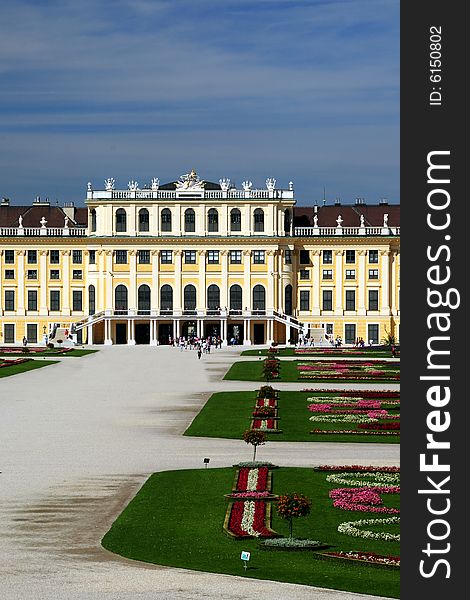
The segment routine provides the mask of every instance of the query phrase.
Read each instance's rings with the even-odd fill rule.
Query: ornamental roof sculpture
[[[180,177],[180,181],[176,182],[176,190],[186,190],[188,189],[196,191],[196,190],[200,191],[204,190],[204,181],[201,180],[193,168],[190,173],[185,174]]]

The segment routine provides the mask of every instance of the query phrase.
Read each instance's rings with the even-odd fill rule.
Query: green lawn
[[[344,350],[332,348],[327,351],[324,351],[320,348],[311,347],[313,348],[300,347],[303,350],[308,350],[308,353],[302,354],[295,354],[295,347],[288,347],[286,348],[278,348],[278,352],[274,355],[278,357],[287,357],[296,356],[300,359],[304,356],[319,358],[332,357],[345,359],[352,356],[356,358],[362,358],[366,359],[371,358],[392,358],[391,350],[387,349],[381,350],[364,348],[366,349],[355,349],[353,348]],[[257,350],[255,349],[246,350],[241,353],[241,356],[266,356],[269,350],[265,348]]]
[[[59,361],[49,360],[38,360],[28,359],[26,362],[16,365],[9,366],[0,368],[0,378],[22,373],[31,370],[36,369],[53,364],[57,363]]]
[[[326,429],[352,429],[351,425],[336,423],[326,423],[316,424],[308,419],[313,415],[307,409],[308,403],[307,399],[316,396],[335,396],[336,392],[303,392],[281,391],[278,403],[279,428],[283,433],[267,433],[267,439],[273,441],[320,442],[396,443],[400,443],[400,436],[390,435],[317,434],[309,434],[310,430],[319,427]],[[255,389],[251,392],[219,392],[212,395],[187,429],[184,434],[188,436],[241,439],[244,431],[250,427],[251,417],[257,393]],[[390,406],[389,413],[398,414],[400,410],[395,406]],[[262,454],[262,448],[258,451]]]
[[[240,540],[232,539],[223,532],[223,524],[228,504],[223,495],[231,491],[235,472],[233,468],[172,471],[153,474],[115,522],[102,541],[104,548],[126,557],[152,563],[201,571],[231,574],[249,578],[274,580],[390,597],[399,597],[399,570],[354,562],[337,560],[315,560],[316,554],[310,551],[263,550],[256,539]],[[399,555],[399,543],[351,537],[337,532],[337,527],[341,522],[378,517],[371,513],[344,511],[333,507],[327,491],[338,486],[326,482],[326,473],[302,468],[282,468],[273,471],[273,491],[278,494],[296,491],[312,498],[312,511],[309,517],[294,522],[294,536],[315,539],[328,545],[330,550],[359,550],[391,555]],[[288,535],[288,524],[274,515],[272,528],[284,535]],[[252,552],[249,567],[245,574],[240,556],[242,550]],[[387,493],[383,498],[386,506],[399,506],[399,497]],[[389,531],[398,532],[398,525],[389,526]]]
[[[40,352],[23,353],[20,349],[18,352],[11,352],[3,354],[4,357],[17,357],[21,356],[30,358],[48,356],[55,356],[68,357],[66,356],[79,357],[98,352],[98,350],[94,349],[74,349],[67,352],[62,352],[55,349],[46,349]],[[0,349],[0,356],[2,355],[1,348]]]
[[[297,362],[310,362],[306,360],[292,361],[281,361],[280,368],[280,376],[272,381],[298,382],[305,383],[307,387],[309,384],[326,382],[363,383],[372,382],[395,383],[399,383],[399,380],[387,379],[386,375],[374,377],[367,379],[347,379],[339,376],[317,380],[314,378],[300,378],[297,366]],[[257,361],[245,361],[235,362],[224,376],[224,380],[265,381],[262,373],[263,363],[262,359]],[[354,365],[353,360],[350,364]]]

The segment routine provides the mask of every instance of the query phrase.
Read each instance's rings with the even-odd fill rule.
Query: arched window
[[[127,215],[125,210],[121,208],[120,208],[116,210],[115,218],[116,216],[116,232],[126,232],[127,228]]]
[[[260,310],[265,311],[265,288],[261,285],[256,285],[253,289],[253,310]]]
[[[184,216],[184,231],[187,232],[195,232],[195,212],[193,209],[189,208],[185,211]]]
[[[289,209],[284,210],[284,231],[285,235],[290,235],[291,223],[291,217]]]
[[[218,212],[216,209],[212,208],[208,210],[208,231],[211,232],[218,232]]]
[[[145,208],[143,208],[139,210],[138,217],[138,228],[139,232],[148,232],[149,230],[149,211]]]
[[[169,285],[162,285],[160,292],[160,304],[161,310],[173,310],[173,288]]]
[[[196,290],[195,285],[189,284],[184,287],[184,310],[189,311],[194,311],[196,308]]]
[[[151,291],[149,286],[143,283],[138,289],[138,314],[149,314],[151,305]]]
[[[213,284],[208,287],[207,292],[207,308],[210,310],[215,310],[220,308],[220,288],[216,285]]]
[[[166,232],[171,232],[172,228],[172,216],[171,211],[167,208],[166,208],[161,211],[161,231]]]
[[[292,302],[293,298],[293,290],[292,285],[288,284],[285,288],[285,300],[284,304],[285,308],[285,314],[292,316],[293,308]]]
[[[230,310],[234,310],[241,311],[242,309],[242,287],[236,284],[230,287]]]
[[[96,210],[94,209],[92,209],[90,215],[91,213],[91,232],[96,232],[96,223],[97,225],[96,216]]]
[[[254,210],[254,231],[257,232],[264,232],[264,211],[259,208]]]
[[[120,284],[115,289],[115,310],[121,312],[121,315],[123,312],[127,312],[128,308],[128,290],[124,285]]]
[[[88,299],[89,311],[89,315],[94,315],[96,311],[96,299],[95,286],[93,285],[89,285],[88,290]]]
[[[231,210],[230,215],[230,229],[232,232],[237,231],[241,231],[241,212],[239,209],[235,208]]]

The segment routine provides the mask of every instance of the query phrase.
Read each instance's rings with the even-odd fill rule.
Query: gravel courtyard
[[[261,581],[147,565],[122,559],[101,548],[100,541],[116,517],[152,472],[180,468],[203,468],[203,457],[210,457],[210,467],[227,466],[252,457],[252,448],[242,441],[181,437],[183,432],[213,391],[255,390],[259,384],[252,382],[221,381],[224,373],[239,356],[240,348],[217,350],[199,360],[194,352],[167,347],[100,347],[100,352],[79,358],[63,358],[57,364],[0,380],[0,479],[0,571],[2,575],[2,598],[6,600],[41,599],[199,599],[286,599],[353,600],[369,596],[266,581]],[[288,443],[270,442],[259,449],[259,457],[283,466],[311,466],[323,464],[399,465],[399,445],[382,444]],[[321,384],[322,388],[373,388],[372,384]],[[280,389],[300,389],[314,386],[309,382],[275,384]],[[399,389],[396,385],[381,385],[378,389]]]

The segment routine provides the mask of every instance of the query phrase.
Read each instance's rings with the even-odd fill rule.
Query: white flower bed
[[[324,415],[315,415],[309,418],[310,421],[318,422],[337,423],[371,423],[378,422],[379,419],[366,416],[362,415],[352,414],[343,415],[329,414]]]
[[[361,527],[369,525],[400,524],[400,517],[388,517],[390,518],[378,519],[368,519],[346,522],[340,524],[337,529],[341,533],[355,537],[360,537],[370,539],[379,539],[387,541],[400,541],[400,534],[393,534],[389,532],[375,532],[368,530],[362,530]]]
[[[400,481],[400,473],[364,472],[342,472],[340,473],[333,473],[327,476],[325,480],[336,484],[352,486],[364,486],[369,487],[389,485],[399,485]]]

